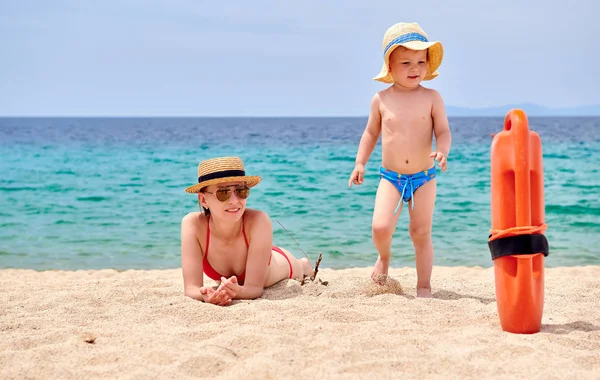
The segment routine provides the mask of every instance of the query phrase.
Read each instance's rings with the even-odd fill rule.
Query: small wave
[[[579,228],[583,228],[600,229],[600,225],[599,223],[591,222],[584,222],[578,221],[570,224],[570,226]]]
[[[543,155],[543,159],[548,159],[552,158],[559,159],[570,159],[571,157],[567,155],[561,154],[557,154],[549,153]]]
[[[587,190],[594,190],[598,189],[598,186],[596,185],[588,185],[580,183],[575,183],[567,182],[563,184],[563,187],[568,188],[575,188]]]
[[[267,196],[281,196],[285,194],[285,192],[281,191],[275,191],[271,192],[265,192],[264,195]]]
[[[108,197],[98,196],[92,196],[88,197],[77,197],[78,202],[79,201],[90,202],[98,202],[105,201],[109,199]]]
[[[25,225],[26,224],[11,222],[7,223],[0,224],[0,227],[13,227],[23,225]]]
[[[60,225],[65,225],[76,224],[75,222],[64,220],[61,220],[63,219],[57,221],[53,224]]]
[[[583,206],[577,205],[547,205],[545,210],[547,214],[570,215],[600,215],[600,208],[596,207]]]
[[[39,189],[40,188],[32,187],[0,187],[0,191],[9,192],[28,191],[38,191]]]

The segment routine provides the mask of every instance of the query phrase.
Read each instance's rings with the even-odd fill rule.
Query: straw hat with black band
[[[238,157],[219,157],[202,161],[198,166],[198,183],[188,187],[184,190],[189,193],[199,193],[205,187],[216,184],[230,182],[245,182],[248,187],[255,187],[261,180],[261,176],[254,176],[246,175],[243,161]]]

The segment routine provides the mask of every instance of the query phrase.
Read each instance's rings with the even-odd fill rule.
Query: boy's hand
[[[361,185],[364,181],[364,165],[360,164],[356,164],[355,168],[351,174],[348,185],[350,188],[354,182],[355,185]]]
[[[445,171],[447,167],[447,159],[444,153],[443,153],[439,151],[435,151],[430,154],[430,158],[431,157],[438,161],[440,167],[443,173]]]

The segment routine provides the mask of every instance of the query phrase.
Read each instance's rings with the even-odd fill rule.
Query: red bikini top
[[[210,264],[208,260],[209,245],[210,239],[210,214],[207,224],[207,233],[206,246],[205,253],[203,259],[203,270],[206,275],[212,279],[216,281],[220,281],[222,277],[227,277],[217,272]],[[247,248],[249,245],[245,232],[244,223],[244,219],[242,216],[242,232]],[[245,276],[245,270],[241,275],[236,275],[238,282],[243,283]]]

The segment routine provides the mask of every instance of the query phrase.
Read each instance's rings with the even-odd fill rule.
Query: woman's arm
[[[203,269],[202,258],[203,256],[200,245],[196,236],[196,233],[199,222],[199,214],[195,212],[187,214],[182,220],[181,225],[181,251],[182,269],[185,295],[194,299],[203,300],[199,289],[203,286]]]
[[[199,227],[199,213],[195,212],[187,214],[182,220],[181,227],[181,253],[182,267],[184,286],[184,294],[188,297],[197,300],[223,306],[227,305],[231,302],[231,298],[224,292],[217,292],[211,288],[203,286],[203,262],[202,264],[203,255],[201,247],[196,236],[196,232]]]
[[[229,290],[229,295],[236,299],[254,299],[259,297],[263,294],[264,288],[266,270],[271,256],[272,240],[272,226],[270,218],[265,212],[253,210],[254,215],[247,231],[249,238],[249,246],[246,265],[246,275],[244,285],[238,285],[237,280],[221,278],[222,282],[220,288]]]

